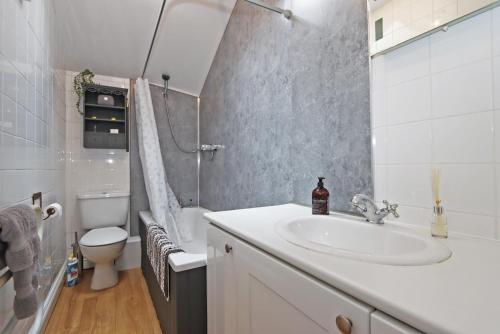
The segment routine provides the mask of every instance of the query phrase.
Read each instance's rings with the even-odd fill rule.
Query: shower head
[[[162,76],[163,81],[167,81],[170,80],[170,75],[165,73],[163,73]]]

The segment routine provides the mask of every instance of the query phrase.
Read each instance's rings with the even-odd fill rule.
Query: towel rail
[[[41,203],[41,192],[37,204],[34,197],[33,201],[33,205],[32,207],[35,213],[36,219],[36,223],[39,235],[40,235],[40,228],[41,224],[49,218],[57,213],[55,209],[49,206],[46,210],[42,210]],[[13,315],[8,322],[0,329],[0,334],[5,334],[18,332],[17,326],[18,322],[17,318]],[[3,288],[10,281],[13,276],[12,271],[6,266],[0,269],[0,288]],[[1,232],[1,226],[0,228],[0,234]]]
[[[34,211],[36,208],[40,210],[41,214],[41,216],[37,216],[37,226],[43,221],[48,219],[50,217],[56,213],[56,210],[53,208],[49,208],[47,209],[45,215],[44,213],[41,209],[40,207],[34,206],[33,207]],[[6,267],[4,268],[0,268],[0,272],[4,271],[0,275],[0,288],[1,288],[8,282],[11,277],[12,279],[12,272]],[[0,234],[1,232],[2,228],[0,226]],[[6,270],[4,269],[7,268]]]
[[[8,269],[7,268],[0,276],[0,288],[2,288],[9,280],[12,276],[12,272]]]
[[[40,210],[40,216],[37,215],[37,228],[42,222],[42,221],[46,220],[53,216],[55,213],[56,215],[56,209],[50,207],[45,210],[42,210],[39,206],[33,205],[33,209],[36,213],[36,209]],[[12,277],[12,273],[8,268],[1,274],[0,275],[0,288],[2,288]],[[2,228],[0,226],[0,233],[2,232]],[[3,268],[0,268],[0,272],[1,272]]]

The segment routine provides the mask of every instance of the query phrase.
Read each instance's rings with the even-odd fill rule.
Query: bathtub
[[[163,332],[170,334],[207,334],[206,293],[206,264],[207,260],[206,247],[206,234],[208,222],[203,218],[203,214],[210,211],[203,208],[183,208],[180,219],[182,224],[187,225],[192,237],[191,241],[180,245],[184,252],[171,254],[168,259],[169,265],[170,287],[170,299],[167,301],[163,294],[152,269],[146,252],[146,225],[155,223],[150,211],[141,211],[139,215],[140,221],[139,228],[141,239],[141,267]]]
[[[193,237],[192,241],[183,243],[179,246],[185,251],[182,253],[176,253],[169,256],[169,264],[175,272],[180,272],[201,267],[206,265],[207,258],[206,251],[206,234],[208,223],[208,221],[203,218],[203,214],[211,211],[200,207],[199,207],[188,208],[183,208],[181,214],[181,224],[185,224]],[[150,211],[141,211],[139,214],[140,219],[147,225],[155,222]]]

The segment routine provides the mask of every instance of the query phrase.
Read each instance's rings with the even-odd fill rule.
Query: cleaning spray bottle
[[[67,261],[66,276],[66,286],[69,287],[75,286],[79,282],[78,269],[78,261],[76,257],[74,255],[73,251],[71,250],[68,255]]]

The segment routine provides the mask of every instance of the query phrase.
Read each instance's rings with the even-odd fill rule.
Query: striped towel
[[[169,300],[169,279],[168,256],[173,253],[182,252],[182,250],[169,239],[168,235],[160,225],[154,224],[149,224],[147,227],[147,253],[149,260],[161,289],[168,302]]]

